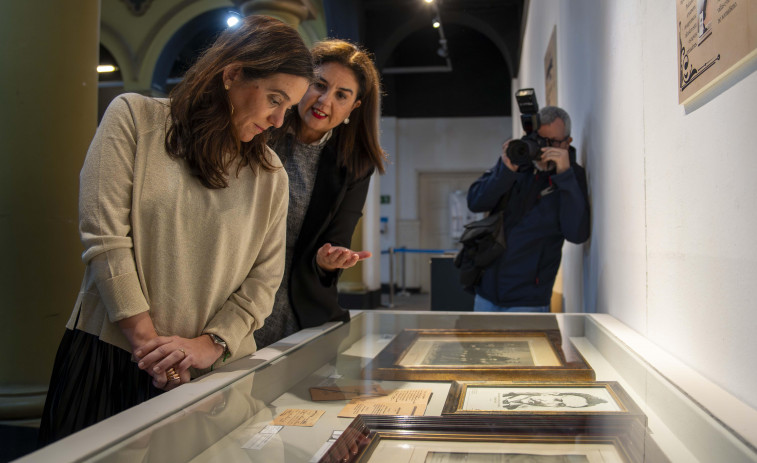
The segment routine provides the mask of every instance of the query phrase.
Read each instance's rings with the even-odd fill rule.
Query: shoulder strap
[[[513,187],[509,189],[506,193],[504,193],[495,207],[490,211],[490,215],[497,213],[503,210],[506,206],[508,202],[511,195],[512,189],[513,191],[514,185]]]

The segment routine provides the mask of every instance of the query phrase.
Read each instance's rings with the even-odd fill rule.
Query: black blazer
[[[346,321],[350,319],[348,311],[338,305],[337,281],[341,272],[325,272],[317,267],[315,256],[318,249],[326,243],[350,248],[353,232],[361,216],[373,170],[363,177],[350,182],[345,168],[338,165],[335,140],[332,138],[323,149],[311,198],[300,232],[295,245],[289,284],[289,296],[292,308],[299,321],[301,329],[316,326],[331,321]]]

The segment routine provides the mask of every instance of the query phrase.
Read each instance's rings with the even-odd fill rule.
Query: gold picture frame
[[[504,416],[465,416],[459,415],[414,417],[394,416],[359,415],[321,457],[319,463],[368,463],[381,462],[404,463],[464,461],[503,461],[573,461],[627,463],[639,463],[645,460],[645,429],[636,421],[618,422],[600,426],[587,425],[580,428],[560,421],[545,422],[524,416],[515,418]]]
[[[363,378],[385,380],[434,381],[473,380],[564,381],[593,381],[595,377],[594,371],[569,342],[563,342],[559,330],[474,330],[452,329],[406,329],[398,334],[363,370]]]
[[[610,381],[552,383],[522,383],[487,381],[455,381],[451,386],[441,415],[504,415],[515,416],[526,415],[566,421],[570,420],[577,424],[584,424],[589,421],[624,419],[635,419],[645,426],[648,418],[618,382]]]

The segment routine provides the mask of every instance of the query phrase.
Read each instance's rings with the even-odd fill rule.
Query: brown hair
[[[313,78],[313,65],[312,56],[297,31],[279,20],[265,16],[247,16],[237,27],[226,29],[187,72],[184,79],[170,92],[171,119],[165,142],[166,149],[171,157],[185,159],[192,171],[206,188],[224,188],[228,186],[229,167],[238,159],[237,176],[242,168],[249,165],[255,172],[257,165],[268,171],[274,170],[267,156],[267,136],[265,132],[256,136],[249,142],[241,142],[231,121],[231,104],[223,83],[223,71],[226,66],[233,63],[241,64],[244,80],[265,78],[277,73],[281,73],[304,77],[311,82]]]
[[[370,53],[359,46],[343,40],[334,39],[317,42],[311,49],[316,67],[329,63],[335,63],[343,65],[354,73],[359,86],[356,98],[362,103],[350,113],[350,124],[340,124],[334,128],[332,133],[337,145],[337,151],[340,165],[346,168],[349,175],[354,178],[365,176],[374,168],[383,174],[386,155],[379,142],[380,99],[381,95],[379,74],[374,65]],[[287,116],[281,128],[273,132],[274,143],[278,143],[290,130],[298,133],[301,122],[298,111],[292,109]]]

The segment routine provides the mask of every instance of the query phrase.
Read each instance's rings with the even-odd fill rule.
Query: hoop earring
[[[348,116],[343,122],[345,125],[349,124],[350,121]]]

